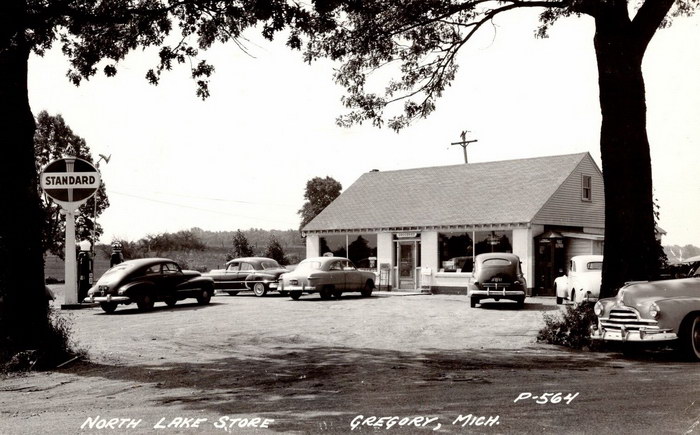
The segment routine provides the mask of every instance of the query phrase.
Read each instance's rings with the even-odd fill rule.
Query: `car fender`
[[[245,278],[246,283],[254,281],[273,282],[278,280],[278,278],[276,274],[262,273],[257,272],[255,273],[250,274]]]
[[[139,296],[147,292],[152,292],[156,287],[154,283],[150,281],[134,281],[120,286],[118,290],[118,294],[122,294],[132,298]]]
[[[176,286],[177,289],[185,289],[202,288],[206,288],[210,287],[213,288],[214,284],[214,280],[210,277],[202,276],[198,276],[183,282]]]
[[[671,298],[654,301],[659,308],[661,313],[658,320],[660,329],[671,328],[678,333],[682,321],[685,319],[688,314],[693,312],[700,313],[700,297],[697,298],[687,297],[681,298]]]
[[[568,279],[567,275],[563,275],[555,279],[554,284],[556,288],[557,295],[555,296],[562,297],[568,297],[569,290]]]

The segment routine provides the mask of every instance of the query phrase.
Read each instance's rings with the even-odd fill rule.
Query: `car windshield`
[[[275,269],[280,268],[280,266],[276,261],[272,260],[267,260],[262,262],[261,261],[261,265],[262,269]]]
[[[295,270],[295,272],[309,272],[311,271],[320,269],[321,265],[321,261],[306,261],[306,260],[299,263],[299,264]]]
[[[602,270],[603,263],[601,262],[588,262],[587,265],[587,269],[590,270]]]

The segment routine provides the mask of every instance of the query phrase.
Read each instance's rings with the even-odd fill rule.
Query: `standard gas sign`
[[[62,205],[69,207],[74,207],[87,200],[99,189],[101,180],[99,172],[92,164],[85,160],[77,158],[70,157],[52,161],[45,167],[40,176],[40,184],[45,193],[55,201]]]

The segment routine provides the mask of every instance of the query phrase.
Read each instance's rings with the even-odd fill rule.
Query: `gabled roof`
[[[526,223],[531,222],[537,213],[584,158],[592,159],[588,153],[566,155],[447,166],[365,173],[315,218],[302,229],[307,232],[391,228],[436,227],[459,225],[480,225]]]

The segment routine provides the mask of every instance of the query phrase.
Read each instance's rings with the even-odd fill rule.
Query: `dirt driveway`
[[[612,353],[572,352],[534,342],[543,322],[541,314],[559,309],[550,298],[529,298],[521,311],[504,302],[471,309],[464,296],[434,295],[393,295],[377,293],[370,299],[350,296],[325,302],[312,295],[295,302],[286,297],[216,296],[207,307],[184,301],[171,309],[160,303],[148,314],[123,305],[111,316],[97,308],[63,313],[72,318],[77,344],[89,350],[90,362],[77,362],[50,373],[36,373],[4,379],[0,388],[0,433],[77,433],[82,432],[159,433],[344,433],[348,432],[537,433],[695,433],[700,430],[700,366],[658,352],[631,360]]]

